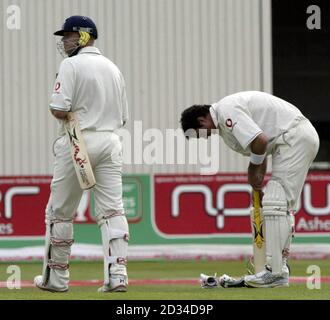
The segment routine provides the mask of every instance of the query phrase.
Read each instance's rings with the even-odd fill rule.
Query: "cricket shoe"
[[[110,276],[110,281],[108,284],[104,284],[103,286],[98,289],[98,292],[126,292],[128,283],[127,276],[121,275],[114,275]]]
[[[272,274],[271,270],[266,266],[266,268],[262,271],[254,275],[248,275],[244,277],[244,281],[246,286],[248,287],[259,288],[264,288],[285,287],[289,287],[289,272],[288,267],[284,266],[281,274],[277,275]]]
[[[217,278],[216,279],[216,274],[213,276],[209,276],[202,273],[201,275],[200,273],[200,283],[202,288],[205,289],[212,289],[218,287],[219,284]]]
[[[224,288],[230,288],[241,287],[245,287],[244,277],[242,277],[238,279],[232,277],[227,275],[226,273],[219,278],[219,284]]]
[[[34,278],[34,283],[36,287],[42,290],[47,291],[54,293],[60,292],[58,293],[63,293],[68,291],[68,287],[63,289],[59,289],[54,287],[49,286],[45,286],[43,283],[43,279],[41,275],[39,275]]]

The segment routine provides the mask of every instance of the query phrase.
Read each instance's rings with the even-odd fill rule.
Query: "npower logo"
[[[164,237],[202,237],[235,236],[251,234],[251,224],[250,219],[252,187],[246,183],[246,177],[238,174],[219,175],[212,177],[203,177],[196,175],[169,176],[161,175],[155,177],[155,203],[153,219],[155,231]],[[301,197],[299,201],[296,216],[296,232],[312,234],[323,233],[329,234],[330,230],[330,178],[317,180],[318,176],[314,177],[305,183]]]
[[[246,193],[250,196],[252,192],[251,186],[247,184],[227,184],[218,188],[215,196],[216,198],[216,207],[212,206],[214,202],[212,189],[205,185],[183,185],[175,187],[172,193],[171,202],[171,214],[173,218],[178,218],[180,215],[180,196],[187,194],[198,193],[203,195],[204,201],[204,210],[206,214],[216,219],[216,225],[218,229],[223,229],[225,225],[225,217],[230,217],[249,216],[251,207],[250,205],[244,208],[239,207],[227,208],[226,209],[225,202],[226,195],[233,193]],[[312,184],[306,183],[303,190],[302,205],[300,200],[297,210],[299,212],[302,206],[309,215],[314,216],[322,216],[330,214],[330,184],[327,185],[326,192],[326,197],[327,201],[325,207],[315,207],[312,203]]]
[[[224,228],[225,221],[224,216],[249,216],[250,212],[250,206],[243,208],[225,208],[225,195],[229,193],[235,192],[236,193],[240,192],[247,193],[251,196],[252,190],[251,185],[243,184],[227,184],[220,187],[219,188],[216,193],[216,207],[213,206],[213,192],[208,186],[204,185],[182,185],[175,188],[172,193],[172,197],[171,202],[172,206],[171,209],[171,213],[172,217],[177,218],[180,216],[180,196],[185,194],[198,193],[202,194],[204,198],[204,209],[206,214],[216,219],[216,225],[219,230]]]

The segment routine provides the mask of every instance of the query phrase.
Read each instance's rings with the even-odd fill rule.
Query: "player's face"
[[[79,39],[79,33],[75,32],[65,32],[63,38],[62,36],[62,40],[64,47],[64,49],[65,53],[69,55],[70,54],[77,48]]]
[[[215,126],[210,115],[209,114],[205,116],[198,117],[198,120],[200,125],[200,129],[206,129],[207,131],[207,137],[211,136],[212,132],[212,129],[215,129]]]

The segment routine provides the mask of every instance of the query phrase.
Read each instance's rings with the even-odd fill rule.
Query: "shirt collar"
[[[216,128],[220,127],[219,126],[219,125],[216,112],[215,109],[216,105],[214,104],[212,104],[210,108],[210,114],[213,122]]]
[[[78,54],[91,53],[97,54],[101,55],[101,53],[99,49],[93,46],[86,46],[88,47],[83,47],[79,52]]]

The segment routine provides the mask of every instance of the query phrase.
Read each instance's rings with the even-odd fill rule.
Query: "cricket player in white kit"
[[[199,138],[198,129],[206,129],[208,137],[213,129],[217,129],[226,144],[232,149],[237,152],[250,157],[250,162],[248,170],[248,180],[254,190],[261,191],[267,164],[267,155],[272,155],[272,175],[266,187],[262,201],[264,220],[266,231],[266,265],[263,271],[255,275],[245,276],[245,285],[253,287],[273,287],[289,285],[289,272],[286,264],[294,230],[294,215],[301,192],[310,166],[317,154],[319,147],[319,139],[316,131],[308,119],[293,105],[288,102],[269,94],[256,91],[247,91],[230,95],[211,105],[196,105],[187,109],[182,113],[181,120],[182,127],[188,138],[195,135]]]
[[[46,242],[43,275],[35,277],[35,284],[40,289],[57,292],[64,292],[68,290],[69,276],[69,260],[73,238],[73,219],[83,193],[80,187],[71,158],[69,140],[64,128],[64,122],[69,111],[74,112],[77,116],[95,176],[96,182],[94,189],[96,218],[101,231],[104,254],[104,285],[99,290],[100,292],[125,291],[128,283],[126,264],[129,234],[128,226],[124,211],[122,197],[122,147],[118,136],[114,131],[123,126],[128,118],[128,111],[124,78],[116,65],[102,55],[100,51],[93,45],[98,36],[96,26],[91,19],[81,16],[73,16],[65,20],[62,30],[56,31],[55,35],[62,36],[62,46],[68,57],[61,62],[50,103],[50,110],[59,122],[59,137],[54,144],[55,161],[53,179],[51,185],[51,193],[46,210]]]

